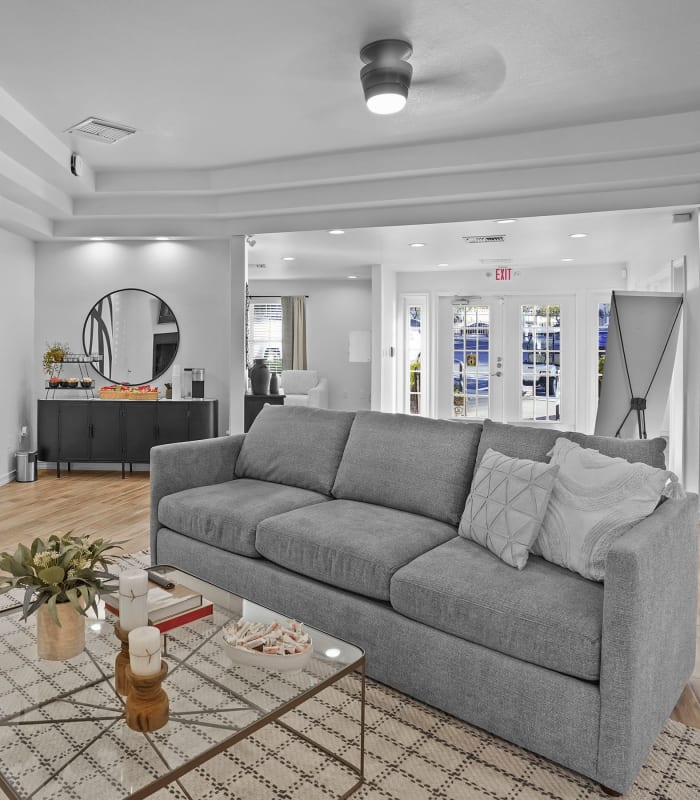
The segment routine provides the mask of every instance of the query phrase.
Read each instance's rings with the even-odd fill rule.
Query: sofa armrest
[[[631,783],[694,669],[698,578],[698,496],[690,493],[685,499],[665,501],[648,517],[636,525],[614,544],[607,558],[604,598],[600,677],[601,717],[598,758],[599,781],[607,787],[623,792]]]
[[[308,393],[308,406],[323,409],[328,409],[328,383],[327,378],[321,378],[316,386],[310,389]]]
[[[237,435],[162,445],[151,448],[150,456],[150,542],[152,563],[157,563],[157,545],[156,536],[159,528],[158,507],[160,500],[165,496],[185,489],[230,481],[235,477],[234,472],[236,462],[246,434]]]

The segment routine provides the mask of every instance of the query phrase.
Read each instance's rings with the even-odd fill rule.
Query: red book
[[[189,623],[201,618],[211,615],[213,612],[213,604],[205,602],[200,606],[154,623],[154,626],[158,628],[162,633]]]

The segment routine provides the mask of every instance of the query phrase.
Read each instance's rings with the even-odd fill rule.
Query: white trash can
[[[34,451],[20,451],[16,452],[16,482],[31,482],[37,480],[37,461],[38,453],[35,449]]]

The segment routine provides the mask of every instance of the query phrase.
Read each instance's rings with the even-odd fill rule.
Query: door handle
[[[496,377],[500,377],[502,376],[502,372],[499,370],[497,371],[491,374],[491,375]]]

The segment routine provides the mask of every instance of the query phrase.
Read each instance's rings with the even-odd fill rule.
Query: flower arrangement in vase
[[[13,555],[7,552],[0,553],[0,570],[10,574],[0,577],[0,595],[12,589],[24,589],[22,619],[26,620],[33,613],[37,612],[37,641],[39,657],[51,660],[61,660],[73,657],[83,651],[85,633],[84,618],[88,609],[97,610],[97,597],[117,591],[116,576],[106,570],[113,559],[105,555],[107,551],[120,547],[120,544],[100,539],[91,540],[89,536],[75,537],[70,533],[52,534],[46,541],[36,538],[29,547],[21,543]]]

